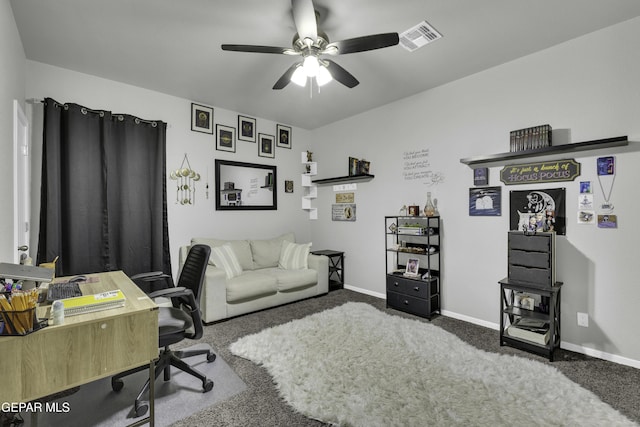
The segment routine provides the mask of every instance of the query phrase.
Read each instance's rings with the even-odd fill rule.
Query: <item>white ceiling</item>
[[[335,61],[353,74],[361,83],[351,90],[334,81],[314,93],[292,84],[279,91],[271,90],[273,84],[297,58],[285,55],[227,52],[220,49],[222,43],[267,45],[289,47],[295,33],[289,0],[10,0],[28,59],[114,80],[188,99],[193,101],[308,129],[313,129],[541,50],[568,40],[640,15],[640,0],[314,0],[316,8],[320,13],[319,25],[333,41],[383,32],[401,32],[427,19],[444,37],[411,53],[399,46],[334,57]]]

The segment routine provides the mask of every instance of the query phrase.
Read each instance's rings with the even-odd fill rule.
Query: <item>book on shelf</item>
[[[60,300],[63,303],[65,316],[71,316],[114,308],[123,307],[125,303],[125,297],[121,290],[113,290],[96,294],[79,296]]]

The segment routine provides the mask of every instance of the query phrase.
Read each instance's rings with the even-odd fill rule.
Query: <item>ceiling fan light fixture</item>
[[[306,73],[302,65],[301,65],[297,67],[292,75],[290,80],[297,85],[303,87],[305,86],[308,78]]]
[[[316,79],[318,86],[323,86],[333,80],[333,78],[331,74],[325,66],[321,66],[318,71],[318,73],[316,77]]]
[[[303,65],[304,71],[308,77],[315,77],[318,73],[320,67],[319,62],[317,57],[312,55],[308,55],[304,60]]]

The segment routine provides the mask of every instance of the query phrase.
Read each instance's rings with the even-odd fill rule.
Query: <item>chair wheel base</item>
[[[136,417],[140,417],[146,414],[149,408],[149,405],[147,401],[136,401],[134,407]]]
[[[124,382],[120,379],[116,379],[112,378],[111,383],[112,389],[114,392],[118,392],[121,391],[124,385]]]
[[[214,386],[214,382],[210,380],[206,380],[203,384],[203,394],[212,390]]]
[[[207,355],[207,362],[210,363],[211,363],[216,360],[216,356],[217,357],[215,353],[212,353]]]

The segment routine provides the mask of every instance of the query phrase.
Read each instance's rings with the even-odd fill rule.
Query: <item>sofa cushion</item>
[[[254,269],[277,267],[279,262],[282,243],[284,241],[295,242],[295,238],[294,233],[288,233],[272,239],[260,240],[250,240],[251,251],[253,256]]]
[[[308,267],[307,261],[309,254],[311,243],[297,244],[287,241],[283,241],[281,249],[278,267],[282,269],[307,269]]]
[[[231,279],[241,274],[243,270],[233,250],[230,245],[224,245],[211,248],[211,252],[210,257],[216,266],[225,270],[227,279]]]
[[[191,241],[191,245],[200,244],[204,244],[209,246],[212,248],[222,246],[226,244],[232,248],[243,270],[251,270],[254,268],[253,263],[253,259],[250,245],[248,240],[227,240],[212,238],[193,238]],[[214,265],[211,259],[209,264]]]
[[[279,268],[272,268],[261,270],[266,274],[268,274],[277,280],[277,291],[288,291],[309,286],[316,285],[318,280],[317,274],[318,274],[316,270],[310,269],[284,270]]]
[[[226,292],[226,298],[228,303],[238,302],[244,300],[251,299],[273,294],[277,293],[277,280],[274,276],[258,271],[248,271],[227,281]]]

